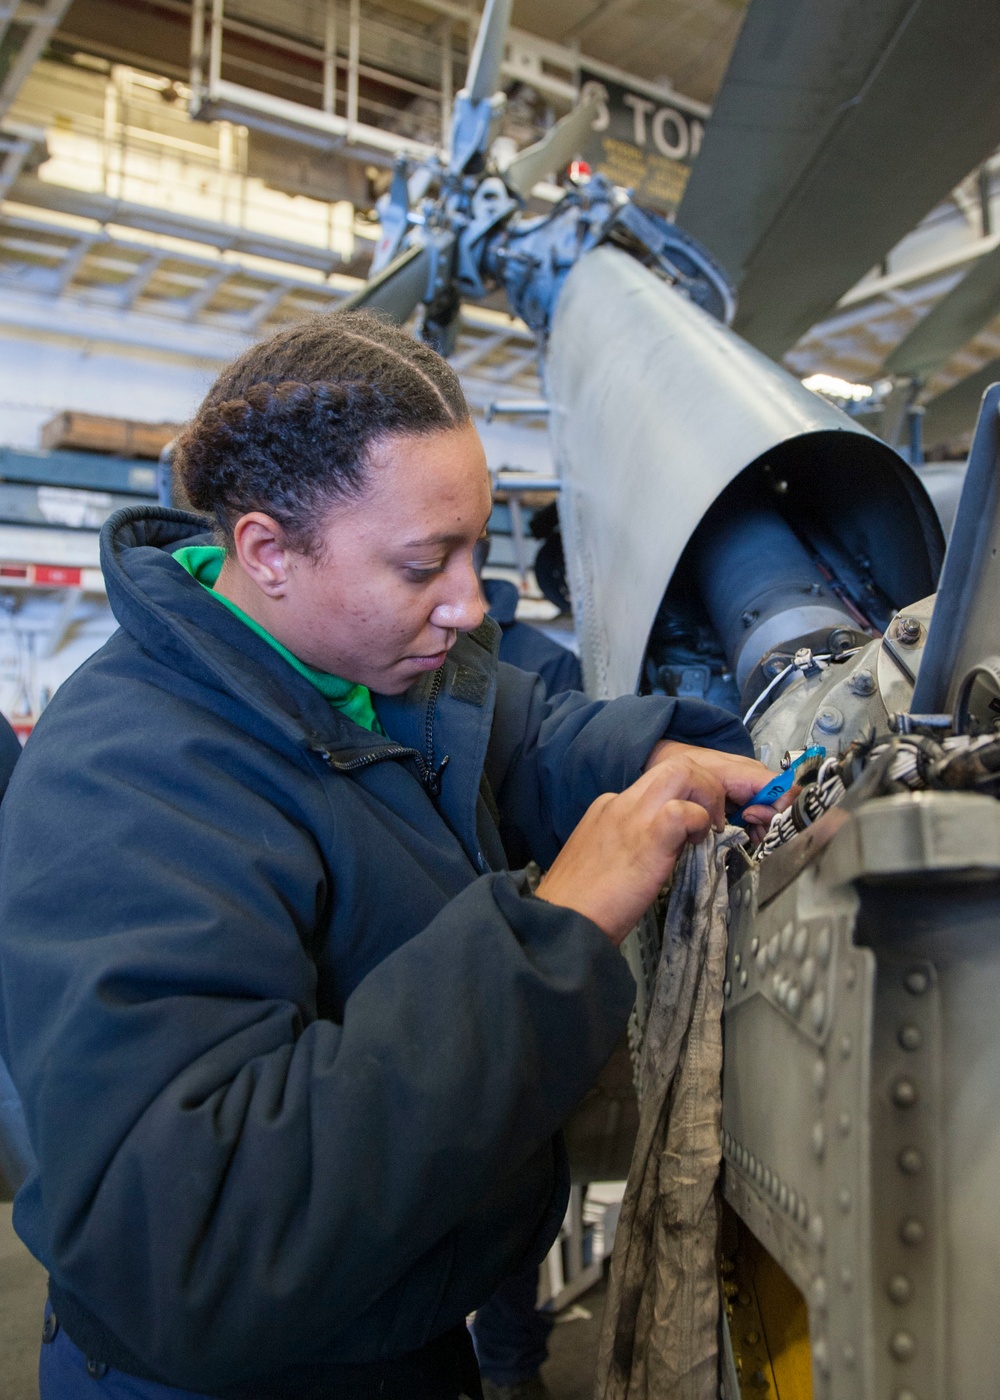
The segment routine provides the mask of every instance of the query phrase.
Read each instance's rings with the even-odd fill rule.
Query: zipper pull
[[[424,781],[427,792],[431,797],[436,799],[440,794],[441,790],[443,773],[450,761],[450,756],[445,755],[436,769],[428,768]]]

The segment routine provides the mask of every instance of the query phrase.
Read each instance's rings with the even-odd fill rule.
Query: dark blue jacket
[[[142,508],[118,512],[101,535],[109,598],[122,628],[60,688],[28,743],[0,811],[0,1048],[23,1100],[38,1165],[16,1198],[15,1227],[50,1272],[56,1311],[79,1346],[139,1375],[219,1395],[259,1378],[406,1353],[457,1323],[527,1256],[541,1257],[557,1229],[566,1191],[556,1133],[620,1038],[635,990],[622,957],[587,918],[526,896],[521,875],[506,871],[503,839],[548,864],[594,797],[636,779],[653,743],[666,732],[748,753],[746,733],[727,714],[697,702],[629,697],[604,706],[577,694],[546,702],[538,679],[496,663],[494,624],[459,640],[445,666],[398,697],[375,700],[387,738],[357,728],[170,559],[167,551],[203,532],[205,523],[176,511]]]
[[[501,626],[499,659],[541,676],[547,695],[555,695],[567,690],[583,690],[581,666],[577,656],[568,648],[551,639],[540,629],[516,619],[516,609],[519,595],[515,584],[505,579],[483,579],[482,587],[489,606],[489,616]]]

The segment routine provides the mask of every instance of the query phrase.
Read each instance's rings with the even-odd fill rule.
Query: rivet
[[[772,990],[776,999],[777,999],[780,1005],[783,1000],[785,983],[779,971],[772,976]]]
[[[787,1210],[789,1203],[789,1189],[786,1183],[782,1182],[779,1189],[779,1205],[783,1210]]]
[[[807,1203],[805,1199],[800,1197],[796,1214],[797,1221],[802,1228],[806,1228],[809,1223],[809,1212]]]
[[[841,1058],[846,1061],[850,1058],[853,1048],[853,1044],[850,1036],[845,1034],[840,1040],[839,1049]]]
[[[789,1212],[793,1217],[796,1215],[798,1206],[798,1198],[797,1194],[794,1190],[790,1190],[788,1197],[788,1208]]]
[[[793,954],[797,961],[801,962],[805,956],[808,945],[808,931],[804,926],[800,926],[794,936],[792,948]]]
[[[812,1348],[812,1355],[815,1363],[820,1372],[824,1375],[828,1374],[830,1368],[828,1346],[825,1338],[819,1337],[814,1342]]]
[[[849,1214],[852,1203],[851,1193],[845,1186],[838,1191],[838,1204],[840,1211],[844,1214]]]
[[[815,720],[816,727],[826,733],[837,733],[843,728],[844,720],[843,713],[835,707],[829,706],[820,711]]]
[[[772,1180],[772,1174],[770,1169],[765,1169],[763,1182],[764,1188],[767,1192],[771,1192]]]
[[[742,901],[744,907],[749,907],[752,897],[752,892],[749,885],[743,890]]]
[[[908,1024],[900,1028],[898,1035],[898,1040],[901,1047],[908,1051],[916,1051],[921,1047],[923,1038],[920,1029],[916,1025]]]
[[[765,970],[767,965],[767,951],[765,946],[761,945],[758,949],[755,956],[756,962],[758,969],[762,974]]]
[[[751,1153],[749,1160],[748,1171],[751,1176],[755,1176],[757,1165],[756,1159]]]
[[[838,1118],[838,1131],[842,1137],[847,1137],[851,1129],[851,1118],[849,1112],[843,1111]]]
[[[812,1147],[815,1155],[818,1159],[822,1160],[825,1150],[826,1141],[824,1124],[820,1121],[814,1123],[812,1131]]]
[[[750,1295],[744,1291],[739,1293],[738,1300],[741,1306],[746,1307],[750,1305],[751,1300]]]
[[[831,931],[829,925],[824,924],[817,933],[816,945],[818,957],[825,968],[828,964],[830,959],[832,947]]]
[[[738,971],[742,964],[742,957],[740,953],[736,952],[734,956],[733,963],[735,969]]]
[[[919,1174],[922,1169],[923,1163],[921,1153],[915,1147],[905,1147],[900,1152],[897,1160],[901,1171],[905,1174],[913,1176]]]
[[[897,1273],[890,1277],[887,1284],[887,1292],[891,1301],[898,1306],[905,1306],[912,1299],[912,1283],[907,1276]]]
[[[727,906],[725,913],[725,922],[727,927],[729,927],[731,923],[732,915],[732,909]]]
[[[899,1232],[902,1242],[909,1247],[919,1247],[925,1239],[925,1229],[923,1223],[915,1217],[911,1217],[902,1222]]]
[[[918,1400],[917,1393],[908,1388],[896,1391],[894,1395],[894,1400]]]
[[[826,1309],[828,1298],[827,1282],[823,1275],[817,1275],[813,1280],[811,1292],[813,1304],[816,1309],[821,1311]]]
[[[912,1081],[905,1079],[899,1079],[893,1087],[892,1095],[893,1101],[896,1106],[903,1109],[909,1109],[916,1103],[917,1097],[916,1089]]]
[[[780,1198],[781,1184],[780,1179],[776,1173],[772,1174],[771,1194],[777,1202]]]
[[[732,982],[727,978],[724,984],[724,994],[726,998],[730,998],[732,991]]]
[[[757,1162],[754,1175],[756,1180],[759,1185],[763,1185],[764,1179],[764,1169],[762,1163]]]
[[[769,941],[767,947],[767,955],[768,959],[773,966],[777,963],[780,952],[780,939],[778,934],[774,934]]]
[[[815,1031],[820,1032],[825,1024],[826,1016],[826,995],[821,989],[813,995],[810,1005],[810,1012],[812,1024]]]
[[[912,1360],[916,1349],[912,1335],[904,1331],[900,1331],[893,1335],[890,1345],[890,1349],[895,1360],[902,1363]]]
[[[825,1060],[818,1057],[814,1063],[813,1072],[813,1084],[816,1095],[821,1100],[825,1097],[827,1082],[827,1068]]]
[[[848,990],[855,988],[857,980],[857,971],[855,965],[849,964],[845,971],[845,984]]]
[[[765,1390],[769,1389],[769,1382],[763,1371],[758,1369],[751,1374],[750,1383],[755,1389]]]
[[[744,1339],[746,1345],[750,1347],[754,1347],[758,1345],[760,1341],[760,1336],[755,1330],[751,1330],[746,1335]]]
[[[800,973],[800,981],[804,991],[807,995],[811,994],[815,986],[817,972],[815,960],[810,957],[803,962]]]
[[[722,1148],[724,1152],[728,1152],[729,1146],[729,1136],[727,1132],[723,1130],[721,1134],[721,1138]]]
[[[843,1291],[850,1292],[853,1286],[853,1274],[849,1267],[843,1266],[840,1272],[840,1281]]]
[[[818,1213],[813,1215],[809,1227],[810,1237],[813,1244],[817,1249],[822,1250],[825,1246],[825,1223],[822,1216]]]
[[[860,697],[866,697],[872,695],[876,688],[876,681],[871,671],[863,669],[855,673],[849,682],[849,687],[854,694]]]
[[[794,981],[787,991],[785,1004],[788,1011],[793,1017],[798,1017],[801,1010],[802,1000],[801,993]]]
[[[746,1147],[741,1146],[739,1149],[738,1154],[739,1165],[745,1170],[747,1168],[749,1159],[749,1154]]]
[[[842,1355],[845,1365],[852,1369],[856,1363],[856,1352],[854,1347],[850,1342],[845,1342],[842,1347]]]
[[[739,980],[741,988],[746,988],[748,981],[748,974],[746,969],[742,969],[739,976]]]
[[[794,924],[789,920],[781,930],[780,939],[781,952],[787,954],[791,946],[794,933]]]
[[[760,945],[760,941],[758,937],[754,936],[750,944],[750,953],[754,956],[757,952]]]
[[[906,974],[904,981],[906,989],[916,997],[926,993],[930,985],[930,980],[926,970],[916,967]]]

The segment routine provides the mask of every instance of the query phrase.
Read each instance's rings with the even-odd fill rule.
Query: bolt
[[[876,686],[875,678],[869,670],[860,670],[850,679],[849,688],[854,695],[861,697],[869,697],[875,692]]]
[[[747,610],[742,613],[741,617],[741,621],[745,629],[749,629],[759,616],[759,612],[755,610]]]
[[[839,1115],[838,1122],[838,1131],[842,1137],[847,1137],[851,1129],[851,1116],[845,1111]]]
[[[918,1247],[924,1242],[926,1232],[923,1223],[914,1216],[902,1222],[899,1233],[903,1243],[909,1247]]]
[[[846,1188],[842,1187],[838,1193],[838,1205],[840,1210],[844,1215],[850,1212],[852,1201],[851,1192]]]
[[[817,1033],[821,1031],[825,1023],[827,1010],[825,993],[821,990],[815,993],[810,1004],[810,1011],[813,1028]]]
[[[850,647],[855,638],[850,629],[837,627],[831,630],[827,639],[828,649],[834,653]]]
[[[816,978],[816,964],[814,958],[807,958],[802,965],[800,975],[800,979],[803,989],[807,995],[811,994],[815,986]]]
[[[728,978],[724,984],[724,994],[727,999],[731,996],[732,990],[732,983]]]
[[[778,655],[772,655],[763,664],[763,673],[768,679],[772,679],[778,675],[788,664],[788,660],[786,656]]]
[[[926,971],[920,968],[915,968],[908,973],[904,979],[906,988],[912,995],[917,996],[926,993],[930,985],[930,980]]]
[[[918,1175],[922,1169],[923,1163],[921,1153],[915,1147],[905,1147],[900,1152],[897,1160],[901,1171],[908,1175]]]
[[[733,963],[735,969],[738,971],[742,964],[742,957],[740,952],[736,952],[734,956]]]
[[[829,925],[823,925],[818,931],[816,943],[817,951],[820,961],[825,968],[828,964],[830,959],[832,947],[832,942],[831,931]]]
[[[904,1331],[899,1331],[893,1337],[890,1344],[891,1353],[897,1362],[904,1363],[912,1360],[916,1349],[912,1335]]]
[[[778,934],[774,934],[769,941],[767,947],[767,956],[772,966],[776,964],[780,953],[780,939]]]
[[[810,1225],[810,1237],[814,1246],[821,1251],[825,1247],[825,1225],[822,1215],[817,1214],[812,1217]]]
[[[843,1291],[850,1292],[853,1286],[853,1274],[849,1267],[843,1266],[840,1272],[840,1281]]]
[[[815,1308],[821,1311],[826,1309],[828,1297],[827,1283],[824,1275],[817,1275],[813,1281],[812,1288],[812,1300]]]
[[[740,971],[739,977],[740,987],[742,988],[746,988],[748,981],[748,974],[745,968]]]
[[[922,1033],[916,1025],[905,1025],[899,1030],[898,1040],[901,1047],[908,1051],[916,1051],[922,1046]]]
[[[910,1109],[917,1101],[917,1092],[912,1082],[906,1079],[900,1079],[894,1086],[892,1094],[893,1101],[896,1106],[903,1109]]]
[[[813,1151],[818,1160],[822,1160],[825,1152],[826,1141],[824,1124],[820,1121],[813,1124],[812,1135],[812,1143]]]
[[[898,617],[896,624],[895,632],[898,641],[902,644],[908,646],[914,646],[920,639],[922,630],[921,625],[917,619],[910,617]]]
[[[849,991],[855,987],[857,980],[857,972],[856,968],[853,964],[849,964],[845,971],[845,985]]]
[[[887,1292],[891,1301],[898,1306],[905,1306],[912,1298],[912,1283],[907,1276],[897,1273],[890,1277],[887,1284]]]
[[[844,726],[844,716],[838,708],[830,706],[820,711],[816,718],[815,725],[817,729],[829,734],[838,733]]]
[[[820,1057],[814,1062],[813,1073],[813,1084],[816,1095],[821,1100],[825,1097],[827,1080],[827,1070],[825,1061]]]
[[[840,1054],[842,1059],[846,1061],[850,1058],[852,1051],[852,1041],[850,1036],[846,1034],[841,1038],[840,1045]]]
[[[786,1008],[790,1015],[797,1018],[801,1009],[801,994],[797,985],[793,982],[786,995],[785,1003]]]

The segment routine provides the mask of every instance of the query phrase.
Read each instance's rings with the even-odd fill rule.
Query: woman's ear
[[[267,597],[277,599],[284,595],[289,573],[288,547],[282,527],[265,512],[253,511],[241,517],[234,526],[234,540],[236,556],[242,570]]]

